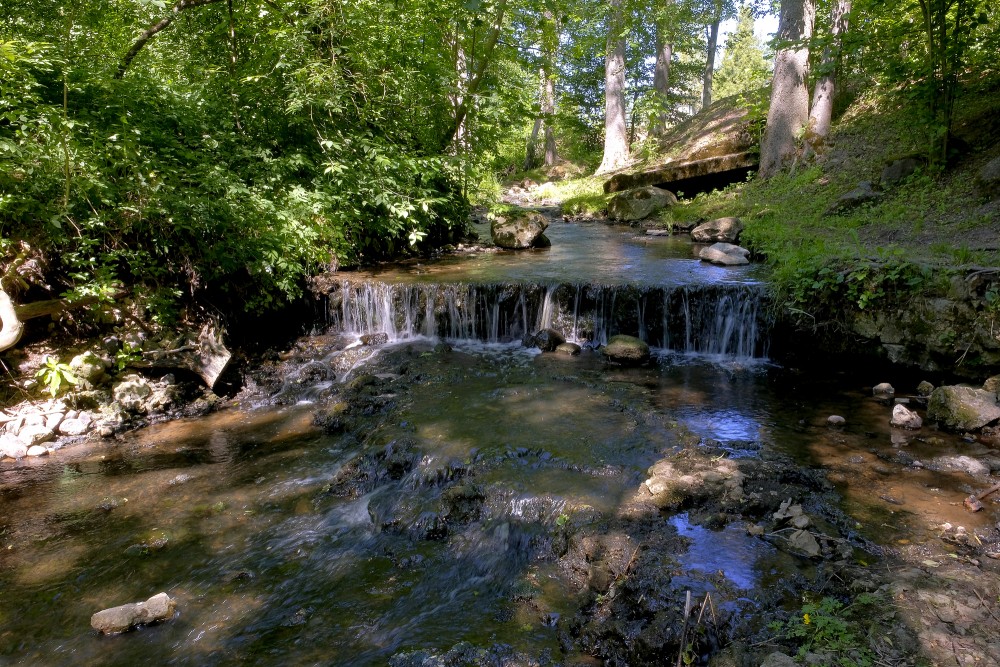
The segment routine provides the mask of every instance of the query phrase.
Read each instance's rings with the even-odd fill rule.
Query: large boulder
[[[879,182],[880,186],[884,188],[892,187],[900,183],[912,175],[925,164],[925,160],[920,156],[908,156],[892,161],[883,168]]]
[[[744,265],[749,264],[749,250],[733,244],[720,242],[708,247],[700,249],[699,256],[702,260],[718,265],[729,266]]]
[[[839,197],[829,208],[825,214],[832,215],[849,211],[864,205],[873,204],[881,201],[884,196],[883,193],[875,191],[870,181],[861,181],[856,188]]]
[[[743,224],[739,217],[723,217],[700,224],[691,231],[691,236],[694,241],[699,242],[715,242],[736,243],[743,229]]]
[[[648,361],[650,357],[650,349],[647,343],[636,337],[625,335],[617,335],[610,338],[603,351],[608,360],[617,363],[632,365],[642,364]]]
[[[1000,157],[996,157],[981,168],[977,175],[976,182],[983,195],[993,198],[1000,196]]]
[[[608,205],[608,216],[613,220],[628,222],[643,220],[655,212],[677,203],[677,198],[673,193],[653,186],[646,186],[620,193],[612,198]]]
[[[491,234],[494,244],[504,249],[526,249],[536,245],[548,225],[548,220],[538,212],[519,209],[496,217],[491,224]]]
[[[996,393],[965,386],[956,385],[939,387],[931,393],[928,404],[928,418],[938,422],[947,429],[958,431],[974,431],[1000,419],[1000,405],[998,405]]]
[[[145,601],[127,604],[97,612],[91,618],[91,626],[96,630],[104,634],[118,634],[137,626],[167,620],[173,617],[176,606],[176,602],[165,593],[161,592]]]
[[[531,337],[529,346],[536,347],[544,352],[551,352],[556,350],[559,346],[566,342],[564,337],[557,331],[551,328],[546,328],[539,331]]]

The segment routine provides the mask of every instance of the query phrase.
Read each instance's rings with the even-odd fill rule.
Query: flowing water
[[[627,513],[650,465],[691,438],[723,448],[732,458],[755,457],[765,447],[791,454],[804,466],[827,466],[861,532],[884,544],[930,540],[943,520],[974,528],[995,519],[993,510],[969,516],[954,502],[966,496],[971,477],[946,470],[945,455],[980,452],[979,446],[935,433],[903,434],[888,428],[889,408],[871,399],[869,386],[885,379],[834,372],[820,378],[779,367],[768,360],[766,292],[750,271],[715,269],[690,260],[691,245],[674,239],[652,243],[613,227],[554,225],[552,251],[459,260],[346,280],[330,294],[329,335],[305,338],[282,370],[284,381],[256,406],[235,407],[206,417],[156,425],[118,439],[67,448],[50,457],[0,465],[0,663],[31,665],[238,664],[386,664],[394,654],[421,649],[442,652],[464,640],[479,646],[502,644],[559,662],[575,655],[560,639],[567,620],[589,600],[586,582],[559,561],[574,535]],[[732,589],[734,607],[794,569],[809,570],[733,523],[720,530],[699,526],[685,512],[651,519],[676,538],[674,585],[678,593]],[[91,613],[163,590],[179,601],[176,619],[117,637],[99,637],[88,628]],[[609,367],[590,347],[617,333],[639,334],[654,345],[655,362],[644,368]],[[581,356],[538,354],[518,341],[546,325],[585,345]],[[332,428],[321,418],[342,393],[363,407],[353,428]],[[344,345],[364,333],[385,333],[391,342],[380,349]],[[593,275],[580,282],[565,274],[582,253]],[[558,248],[578,231],[585,242],[563,259]],[[849,418],[844,430],[827,429],[824,418],[833,412]]]

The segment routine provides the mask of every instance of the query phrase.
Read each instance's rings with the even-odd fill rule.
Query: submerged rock
[[[1000,406],[997,402],[997,393],[965,386],[956,385],[939,387],[932,392],[928,405],[928,418],[938,422],[947,429],[958,431],[969,431],[981,429],[1000,418]]]
[[[903,405],[897,404],[893,409],[892,416],[890,420],[890,425],[894,427],[915,430],[922,428],[922,418],[915,412],[910,410]]]
[[[749,250],[733,244],[720,242],[701,250],[698,256],[704,261],[719,265],[727,266],[742,265],[749,264]]]
[[[519,209],[496,217],[491,224],[491,234],[494,244],[504,249],[524,249],[533,247],[548,225],[548,220],[538,212]]]
[[[96,630],[104,634],[118,634],[137,626],[167,620],[173,616],[177,603],[165,593],[162,592],[143,602],[133,603],[123,605],[98,612],[91,617],[91,626]]]
[[[694,241],[701,242],[717,242],[736,243],[743,229],[743,224],[740,218],[736,217],[723,217],[700,224],[691,231],[691,236]]]
[[[581,351],[581,347],[577,344],[569,342],[565,342],[556,347],[556,352],[572,356],[580,355]]]
[[[636,337],[625,335],[617,335],[610,338],[603,351],[609,361],[625,364],[641,364],[647,362],[650,357],[650,349],[648,344]]]
[[[673,193],[653,186],[646,186],[626,191],[617,195],[610,200],[608,206],[608,215],[610,219],[625,222],[633,222],[645,219],[655,212],[677,203],[677,198]]]

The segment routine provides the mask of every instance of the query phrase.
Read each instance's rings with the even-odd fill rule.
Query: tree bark
[[[673,44],[667,40],[658,26],[657,31],[657,49],[654,70],[654,79],[653,83],[655,99],[658,106],[658,111],[650,132],[655,136],[661,136],[666,133],[668,117],[666,111],[666,106],[668,102],[669,86],[669,75]]]
[[[814,0],[782,0],[778,36],[781,46],[776,56],[767,122],[761,148],[761,161],[758,175],[764,178],[772,176],[782,169],[796,154],[796,140],[807,125],[809,117],[808,64],[809,51],[808,42],[812,35],[815,13]]]
[[[602,161],[596,173],[601,174],[616,170],[627,164],[629,155],[626,130],[625,95],[625,42],[623,30],[622,0],[609,0],[610,5],[605,68],[605,92],[606,100],[604,154]]]
[[[545,150],[544,157],[544,166],[549,167],[554,166],[558,160],[555,133],[553,122],[555,111],[555,82],[553,74],[547,65],[542,71],[543,76],[542,85],[542,100],[541,115],[544,120]]]
[[[140,35],[126,54],[115,75],[114,79],[122,79],[128,68],[139,53],[155,35],[170,26],[180,12],[195,7],[221,2],[223,0],[179,0],[173,7],[170,14],[151,26]]]
[[[722,18],[717,14],[714,21],[709,28],[706,68],[704,72],[703,81],[702,109],[707,108],[711,103],[715,60],[718,42],[719,27]]]
[[[831,7],[831,43],[824,48],[821,63],[821,75],[815,85],[809,123],[810,143],[816,146],[824,142],[831,128],[834,97],[836,90],[836,69],[841,47],[842,36],[848,29],[849,14],[851,10],[851,0],[834,0]]]

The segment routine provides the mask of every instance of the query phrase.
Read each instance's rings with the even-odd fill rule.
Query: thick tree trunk
[[[761,148],[761,161],[758,175],[765,178],[775,175],[796,153],[796,139],[806,126],[809,118],[808,61],[809,54],[808,41],[811,37],[814,23],[815,7],[813,0],[782,0],[778,36],[782,46],[776,55],[769,109],[766,126]]]
[[[661,30],[658,27],[656,58],[654,68],[654,79],[653,84],[656,101],[659,109],[650,132],[655,136],[661,136],[666,133],[668,119],[665,109],[668,101],[669,85],[669,74],[673,43],[668,42],[661,34]]]
[[[540,115],[535,119],[530,136],[527,143],[526,152],[526,156],[524,164],[524,170],[527,171],[533,168],[536,164],[538,136],[540,132],[542,124],[542,119]]]
[[[18,316],[13,303],[6,291],[0,290],[0,320],[2,320],[2,328],[0,328],[0,351],[6,350],[17,344],[23,334],[24,324]]]
[[[627,164],[629,155],[626,129],[625,74],[625,41],[623,33],[621,0],[610,0],[610,5],[605,70],[605,88],[606,104],[604,154],[602,161],[596,173],[601,174],[616,170]]]
[[[832,42],[823,49],[821,65],[821,75],[815,85],[809,123],[810,141],[814,146],[822,143],[828,135],[831,126],[835,88],[835,74],[841,46],[842,36],[848,29],[849,12],[851,11],[851,0],[834,0],[831,7],[831,26]]]
[[[549,167],[554,166],[558,160],[555,133],[553,123],[555,111],[555,82],[553,74],[546,67],[543,71],[543,87],[541,112],[545,128],[545,143],[544,166]]]
[[[707,108],[711,103],[715,60],[718,42],[718,38],[720,22],[720,17],[717,16],[715,20],[709,28],[707,55],[707,60],[703,78],[702,109]]]

